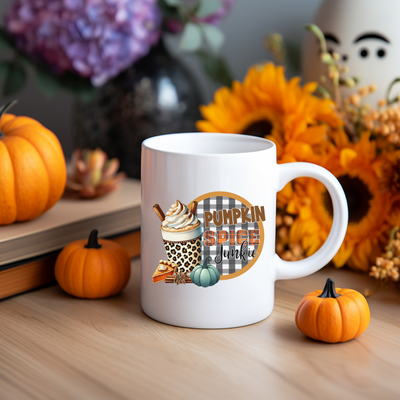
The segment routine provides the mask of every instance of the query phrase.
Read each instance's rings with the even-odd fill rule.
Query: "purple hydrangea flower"
[[[13,0],[5,16],[6,29],[15,39],[18,47],[34,59],[46,62],[54,70],[60,73],[68,71],[73,71],[84,77],[90,77],[93,86],[100,86],[123,70],[148,53],[151,46],[158,41],[160,34],[161,14],[157,6],[157,0]]]

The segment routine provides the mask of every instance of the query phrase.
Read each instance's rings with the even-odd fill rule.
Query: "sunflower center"
[[[265,119],[263,120],[255,121],[245,128],[244,132],[242,133],[245,134],[260,137],[265,137],[266,135],[270,135],[273,127],[270,121]]]
[[[342,186],[346,196],[349,212],[349,223],[358,223],[367,215],[370,208],[370,202],[373,197],[366,184],[360,179],[356,177],[351,177],[346,174],[337,178]],[[326,190],[323,196],[323,203],[330,216],[333,217],[333,208],[331,198],[328,192]]]

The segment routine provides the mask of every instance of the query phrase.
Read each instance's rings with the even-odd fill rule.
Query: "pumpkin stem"
[[[212,262],[212,258],[211,256],[207,256],[203,264],[203,266],[207,266],[208,265],[211,260]]]
[[[325,286],[322,292],[318,297],[323,298],[336,298],[342,295],[337,293],[336,292],[335,287],[335,283],[333,279],[329,278],[328,278],[326,282]]]
[[[2,116],[5,113],[19,101],[17,100],[13,100],[8,102],[1,107],[0,108],[0,120]]]
[[[4,113],[18,102],[17,100],[13,100],[8,102],[1,107],[0,108],[0,121],[1,119],[1,118]],[[3,134],[0,130],[0,140],[4,135],[5,137],[4,132]]]
[[[88,239],[88,243],[83,247],[88,248],[93,248],[98,249],[102,247],[98,242],[97,235],[98,237],[98,231],[99,230],[95,229],[91,231],[91,232]]]

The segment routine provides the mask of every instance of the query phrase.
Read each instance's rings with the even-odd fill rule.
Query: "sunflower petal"
[[[304,220],[309,219],[312,217],[312,213],[310,207],[301,207],[299,215],[300,219]]]
[[[307,230],[306,224],[302,223],[297,219],[296,219],[292,225],[290,229],[290,242],[293,243],[300,243],[303,237],[304,237]]]
[[[341,150],[340,155],[340,163],[342,167],[346,169],[349,168],[350,163],[356,158],[357,158],[357,153],[355,150],[348,148],[344,148],[346,149]]]
[[[332,261],[336,268],[340,268],[344,266],[350,257],[354,249],[354,244],[348,241],[344,241],[341,246],[339,250],[334,257]]]
[[[369,256],[372,249],[372,244],[369,238],[359,243],[354,246],[354,250],[348,262],[351,267],[356,270],[359,270],[364,272],[368,272],[371,265],[370,263]]]
[[[297,215],[299,211],[298,204],[296,200],[297,199],[291,199],[287,204],[286,210],[289,214],[296,215]]]
[[[313,149],[312,148],[309,144],[302,142],[294,141],[290,141],[285,148],[285,152],[286,152],[292,155],[296,160],[300,161],[304,161],[309,157],[311,157],[313,153]]]
[[[376,150],[375,141],[370,141],[370,134],[367,132],[362,134],[359,143],[357,144],[357,148],[358,152],[362,153],[363,157],[364,157],[370,160],[374,159],[376,156]]]
[[[316,252],[321,246],[322,245],[322,241],[318,234],[314,234],[316,235],[308,235],[303,237],[302,242],[302,246],[306,251],[306,256],[310,256]]]
[[[327,125],[323,124],[312,126],[297,136],[296,140],[301,142],[305,142],[312,145],[317,144],[323,141],[325,137],[327,129]]]
[[[291,154],[284,153],[281,157],[281,159],[279,163],[290,163],[298,161],[295,157]]]
[[[316,82],[308,82],[310,83],[306,83],[303,87],[303,92],[306,93],[310,93],[310,94],[316,91],[317,87],[318,87],[318,83]]]
[[[283,189],[279,192],[278,191],[278,195],[282,197],[282,198],[289,199],[292,197],[293,193],[293,187],[291,182],[289,182],[289,183],[285,185]]]
[[[337,148],[342,148],[349,147],[350,142],[348,137],[344,131],[345,130],[339,129],[337,129],[331,133],[332,140],[333,140]]]
[[[201,120],[196,122],[196,126],[199,131],[206,132],[217,132],[217,130],[213,124],[212,123],[208,121]]]

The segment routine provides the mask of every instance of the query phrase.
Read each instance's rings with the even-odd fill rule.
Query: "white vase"
[[[341,63],[349,67],[349,76],[357,76],[361,79],[360,86],[374,84],[378,86],[378,91],[364,100],[375,107],[378,100],[386,97],[386,92],[390,84],[395,78],[400,77],[400,0],[323,0],[313,20],[321,29],[327,37],[328,50],[337,52],[341,58]],[[312,32],[307,32],[302,59],[302,71],[305,82],[312,81],[317,81],[322,84],[320,77],[326,70],[326,65],[319,62],[319,55],[320,49],[318,40]],[[391,93],[391,97],[395,96],[400,93],[400,84],[396,84]],[[341,93],[345,96],[358,89],[343,89]]]

